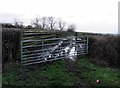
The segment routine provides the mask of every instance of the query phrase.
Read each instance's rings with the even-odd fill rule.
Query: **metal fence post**
[[[21,58],[20,63],[22,60],[22,51],[23,53],[22,46],[23,46],[22,42],[23,32],[21,30],[20,41],[20,46]]]
[[[88,53],[88,35],[87,37],[87,55]]]
[[[42,55],[43,59],[42,57],[43,60],[45,58],[43,49],[44,47],[44,42],[42,38]]]
[[[22,40],[21,42],[21,62],[22,60]]]
[[[60,46],[60,52],[62,53],[61,47],[61,43]],[[61,42],[61,39],[60,40]],[[60,55],[61,55],[61,54],[60,53]]]
[[[77,54],[77,33],[76,31],[75,42],[75,50]],[[74,54],[75,56],[75,51]]]

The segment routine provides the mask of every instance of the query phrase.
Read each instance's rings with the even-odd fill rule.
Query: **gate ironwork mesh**
[[[38,63],[50,61],[55,60],[69,58],[74,58],[78,55],[80,55],[87,54],[88,52],[88,37],[84,36],[72,36],[61,38],[53,38],[57,35],[51,34],[48,32],[37,32],[29,31],[25,31],[22,36],[21,45],[21,63],[25,65],[35,64]]]

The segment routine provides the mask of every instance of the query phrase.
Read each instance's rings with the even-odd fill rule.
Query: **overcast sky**
[[[52,16],[56,18],[60,18],[68,23],[72,23],[76,24],[76,31],[87,32],[106,33],[118,33],[118,1],[120,0],[0,0],[0,22],[12,22],[15,20],[13,19],[18,19],[24,22],[24,24],[30,24],[32,19],[36,17],[48,16]]]

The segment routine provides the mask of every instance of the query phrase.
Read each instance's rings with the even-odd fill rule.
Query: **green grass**
[[[7,85],[11,84],[12,85],[22,86],[26,85],[35,86],[50,86],[54,85],[56,86],[60,85],[67,86],[71,86],[73,84],[74,80],[69,74],[66,69],[65,62],[66,61],[58,60],[60,61],[56,61],[44,64],[39,66],[29,67],[25,67],[20,65],[14,64],[7,64],[6,68],[6,72],[4,73],[3,74],[3,84]],[[41,66],[43,67],[40,67]]]
[[[120,87],[120,83],[119,85],[120,81],[120,70],[118,69],[105,67],[97,65],[93,63],[88,59],[87,58],[83,58],[79,60],[78,65],[79,69],[81,69],[82,73],[79,75],[82,76],[84,78],[85,82],[87,82],[92,86],[97,87],[101,86],[105,86],[108,87],[106,86]],[[100,83],[96,83],[96,80],[100,80],[101,81]]]
[[[97,65],[96,64],[91,62],[89,59],[84,57],[85,58],[80,58],[75,62],[70,62],[68,65],[68,62],[63,60],[61,60],[45,63],[36,65],[28,66],[23,66],[19,64],[13,63],[9,64],[7,63],[5,67],[5,71],[2,76],[3,76],[3,84],[6,85],[24,86],[59,86],[57,87],[64,86],[87,86],[91,85],[92,87],[107,86],[111,86],[120,87],[119,83],[120,81],[120,70],[118,69],[109,68]],[[94,82],[97,80],[99,80],[102,82],[98,83]],[[73,70],[70,70],[71,69]]]

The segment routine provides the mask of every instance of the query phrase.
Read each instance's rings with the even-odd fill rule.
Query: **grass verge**
[[[79,59],[75,62],[69,62],[64,60],[60,60],[51,62],[44,63],[36,65],[27,66],[23,66],[19,64],[15,63],[7,63],[5,67],[5,71],[2,75],[2,80],[3,88],[5,85],[22,86],[55,86],[59,87],[64,86],[84,86],[99,87],[115,87],[115,88],[120,87],[120,70],[118,69],[109,68],[101,66],[91,62],[88,58],[82,57],[84,58],[77,58]],[[96,83],[96,80],[100,80],[100,83]]]
[[[119,85],[120,81],[120,77],[119,73],[120,75],[120,70],[116,68],[114,68],[104,67],[91,62],[88,58],[82,58],[78,60],[78,69],[82,70],[81,71],[81,74],[79,76],[84,78],[84,80],[87,84],[88,83],[93,87],[109,87],[109,88],[113,87],[117,88],[118,87],[120,88],[120,83]],[[98,83],[96,83],[96,80],[100,80],[100,82]]]
[[[17,64],[7,64],[5,68],[5,71],[2,76],[3,76],[3,85],[7,85],[24,86],[60,86],[58,85],[65,86],[69,86],[73,85],[74,81],[74,80],[67,71],[65,64],[65,61],[61,60],[57,61],[56,61],[45,63],[38,65],[27,66],[27,67]]]

